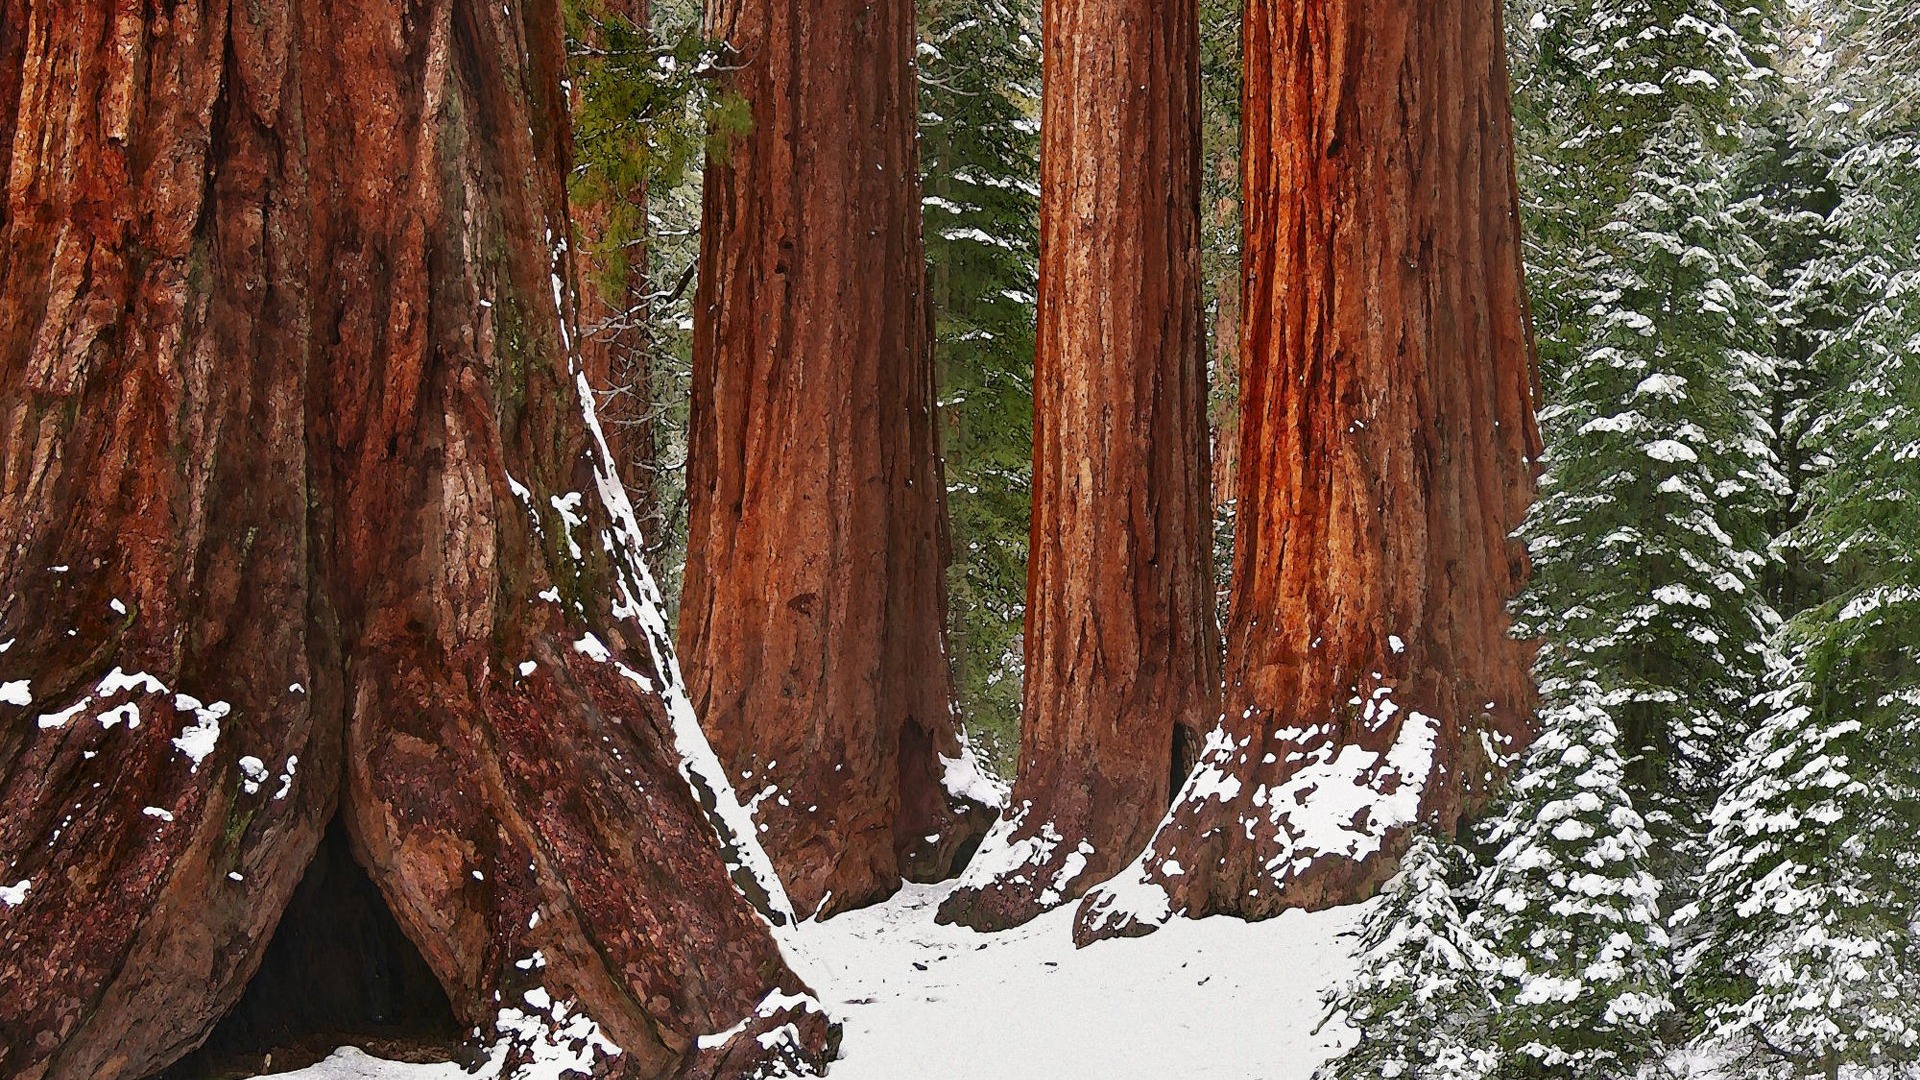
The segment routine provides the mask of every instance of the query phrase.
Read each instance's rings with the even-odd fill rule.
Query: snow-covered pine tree
[[[1835,123],[1834,143],[1849,146],[1834,167],[1844,197],[1828,221],[1828,251],[1809,268],[1803,290],[1823,294],[1850,316],[1823,345],[1822,368],[1839,374],[1808,437],[1825,472],[1809,487],[1805,520],[1795,541],[1820,571],[1827,599],[1791,621],[1773,715],[1744,757],[1716,814],[1707,887],[1688,920],[1698,941],[1686,957],[1683,987],[1707,1012],[1703,1047],[1730,1056],[1742,1077],[1890,1077],[1910,1075],[1920,1062],[1920,961],[1914,938],[1920,910],[1913,839],[1920,826],[1920,580],[1920,503],[1913,497],[1920,478],[1920,111],[1920,13],[1887,3],[1848,3],[1827,14],[1840,55],[1818,100]]]
[[[1734,773],[1734,781],[1715,816],[1714,851],[1699,904],[1681,913],[1694,941],[1682,963],[1681,989],[1705,1021],[1695,1047],[1703,1059],[1720,1059],[1741,1077],[1861,1076],[1845,1067],[1911,1062],[1920,1032],[1920,981],[1914,973],[1911,876],[1903,867],[1916,825],[1911,780],[1890,793],[1876,789],[1880,755],[1897,750],[1888,732],[1848,715],[1847,702],[1798,681],[1772,695],[1776,709]],[[1900,753],[1909,776],[1914,765],[1911,749]],[[1910,742],[1916,725],[1909,716],[1901,734]]]
[[[1328,1020],[1341,1020],[1359,1031],[1359,1041],[1316,1073],[1316,1080],[1480,1080],[1490,1073],[1497,1057],[1483,1036],[1494,1003],[1485,981],[1489,958],[1454,898],[1470,876],[1469,856],[1451,843],[1423,831],[1412,841],[1396,875],[1387,882],[1362,924],[1355,958],[1356,974],[1328,1000]]]
[[[1765,641],[1776,619],[1755,584],[1766,561],[1768,512],[1782,484],[1771,451],[1768,287],[1755,273],[1759,253],[1733,208],[1734,149],[1765,80],[1757,61],[1765,33],[1750,9],[1735,12],[1716,0],[1541,0],[1527,18],[1519,95],[1531,126],[1524,159],[1546,400],[1541,419],[1548,449],[1541,497],[1523,530],[1535,562],[1534,581],[1518,608],[1518,629],[1548,640],[1538,666],[1548,714],[1604,709],[1620,732],[1629,798],[1647,813],[1662,879],[1682,880],[1697,859],[1697,840],[1724,776],[1727,756],[1752,725],[1749,704],[1762,688]]]
[[[1821,474],[1817,447],[1806,438],[1828,397],[1832,376],[1820,345],[1844,321],[1831,295],[1808,270],[1827,252],[1828,219],[1839,200],[1833,170],[1839,152],[1832,139],[1820,136],[1815,99],[1820,90],[1822,18],[1805,4],[1793,4],[1781,12],[1781,39],[1773,57],[1779,79],[1747,141],[1738,183],[1738,211],[1765,258],[1762,273],[1770,290],[1771,416],[1774,457],[1786,489],[1773,503],[1766,531],[1772,539],[1773,557],[1762,576],[1764,596],[1783,618],[1820,601],[1820,575],[1794,539],[1805,513],[1804,491]]]
[[[1668,937],[1659,903],[1660,885],[1649,868],[1651,839],[1626,787],[1626,769],[1607,691],[1590,682],[1567,685],[1543,683],[1543,730],[1513,779],[1506,806],[1488,828],[1486,840],[1498,852],[1482,879],[1472,926],[1490,953],[1497,1004],[1492,1025],[1481,1037],[1496,1044],[1501,1058],[1496,1077],[1626,1080],[1660,1059],[1659,1024],[1671,1010]]]
[[[953,550],[949,571],[950,633],[960,705],[979,749],[1009,777],[1017,748],[1022,682],[1020,635],[1024,613],[1031,470],[1037,252],[1039,79],[1038,0],[922,0],[919,56],[924,215]]]

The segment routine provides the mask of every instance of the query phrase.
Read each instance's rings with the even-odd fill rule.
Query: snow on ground
[[[1174,920],[1151,937],[1100,942],[1080,951],[1072,946],[1073,903],[1018,929],[994,934],[934,925],[933,913],[952,885],[910,886],[885,905],[780,932],[790,959],[845,1025],[842,1059],[831,1068],[831,1080],[1052,1080],[1063,1076],[1104,1080],[1304,1080],[1338,1045],[1334,1027],[1312,1034],[1321,1017],[1320,991],[1347,974],[1357,907],[1315,914],[1289,912],[1263,924],[1234,919]]]
[[[933,924],[933,914],[953,883],[934,886],[908,886],[888,904],[777,932],[793,964],[846,1026],[841,1058],[831,1069],[832,1080],[1053,1080],[1062,1076],[1116,1080],[1308,1080],[1316,1066],[1337,1049],[1345,1032],[1333,1024],[1314,1035],[1321,1017],[1320,992],[1350,971],[1351,937],[1361,908],[1315,913],[1292,912],[1255,925],[1234,919],[1174,920],[1150,937],[1072,947],[1072,904],[1019,929],[991,935]],[[387,1063],[348,1048],[311,1069],[276,1075],[275,1080],[473,1080],[457,1066]]]

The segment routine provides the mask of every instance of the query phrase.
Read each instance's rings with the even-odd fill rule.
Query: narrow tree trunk
[[[1082,903],[1080,939],[1147,931],[1175,913],[1268,916],[1288,907],[1330,905],[1363,897],[1389,870],[1411,824],[1423,818],[1449,829],[1485,796],[1488,781],[1529,738],[1531,645],[1510,639],[1504,605],[1525,577],[1524,550],[1508,537],[1529,503],[1538,444],[1530,397],[1531,352],[1522,284],[1500,5],[1489,0],[1248,0],[1245,17],[1243,190],[1246,224],[1239,511],[1223,720],[1153,841],[1134,867]]]
[[[997,828],[940,917],[988,930],[1015,925],[1070,900],[1124,866],[1148,840],[1169,801],[1177,731],[1209,724],[1217,714],[1218,632],[1212,608],[1207,388],[1199,258],[1198,27],[1194,0],[1050,0],[1045,9],[1039,330],[1035,377],[1034,511],[1031,529],[1020,766],[1009,818]]]
[[[1240,376],[1241,281],[1239,273],[1222,273],[1216,283],[1217,300],[1212,337],[1211,379],[1215,398],[1211,410],[1213,458],[1211,468],[1213,500],[1216,517],[1237,503],[1239,419],[1238,385]],[[1223,198],[1215,208],[1216,222],[1230,223],[1238,219],[1239,211],[1236,199]],[[1237,158],[1222,165],[1237,169]]]
[[[750,109],[752,126],[708,162],[696,321],[689,477],[690,530],[680,632],[696,703],[723,761],[754,802],[762,838],[801,913],[826,915],[885,898],[905,875],[921,881],[946,875],[985,828],[991,813],[958,782],[972,767],[956,732],[944,635],[944,490],[938,462],[915,145],[914,20],[911,0],[710,0],[708,32],[732,48],[722,87]]]
[[[596,1076],[744,1075],[770,1059],[823,1057],[830,1033],[791,972],[729,873],[776,912],[783,901],[686,707],[626,501],[612,475],[562,323],[566,268],[548,245],[567,235],[560,27],[552,0],[275,0],[120,6],[30,1],[0,24],[0,85],[14,123],[0,260],[0,686],[0,1060],[0,1074],[25,1080],[135,1080],[193,1049],[242,993],[329,819],[343,817],[354,853],[442,985],[459,1022],[503,1060],[559,1055]],[[706,1050],[694,1040],[745,1019],[744,1033]]]

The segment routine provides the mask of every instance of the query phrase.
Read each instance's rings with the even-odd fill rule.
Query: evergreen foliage
[[[1209,411],[1214,479],[1214,565],[1219,621],[1226,624],[1237,497],[1237,447],[1232,445],[1238,438],[1242,223],[1240,182],[1241,92],[1241,8],[1239,0],[1200,0],[1201,127],[1202,159],[1202,269],[1209,341]]]
[[[1036,317],[1039,59],[1036,0],[932,0],[921,7],[922,164],[927,245],[953,554],[949,571],[950,631],[961,707],[977,750],[1002,773],[1010,776],[1017,752],[1032,457],[1032,376]]]
[[[639,395],[651,424],[654,519],[644,522],[646,553],[656,573],[670,619],[677,613],[686,539],[685,458],[691,387],[691,293],[697,267],[702,156],[720,151],[751,123],[742,102],[713,95],[706,74],[721,58],[700,32],[702,9],[699,0],[651,0],[649,25],[639,26],[608,0],[567,0],[564,5],[572,96],[573,169],[568,187],[571,201],[597,211],[598,235],[585,239],[603,290],[617,296],[635,258],[645,259],[643,279],[651,285],[641,308],[626,314],[647,351],[644,385],[617,387],[613,392]]]
[[[1496,852],[1481,884],[1475,924],[1491,955],[1498,1006],[1492,1027],[1502,1058],[1497,1077],[1597,1080],[1634,1077],[1660,1058],[1659,1024],[1671,1010],[1668,938],[1659,904],[1660,886],[1650,869],[1652,840],[1630,794],[1608,693],[1593,683],[1544,688],[1543,729],[1512,783],[1506,806],[1488,830],[1487,841]]]
[[[1920,918],[1914,839],[1920,828],[1920,543],[1920,232],[1920,123],[1916,123],[1920,12],[1863,1],[1824,12],[1832,49],[1810,98],[1821,104],[1813,128],[1827,141],[1840,200],[1798,285],[1799,302],[1838,313],[1837,325],[1821,335],[1815,365],[1830,377],[1811,409],[1805,437],[1815,469],[1792,540],[1817,578],[1817,599],[1791,621],[1771,718],[1742,761],[1715,815],[1713,857],[1700,905],[1687,913],[1694,937],[1683,985],[1707,1015],[1701,1046],[1730,1056],[1742,1075],[1896,1077],[1920,1069],[1920,960],[1914,941]]]
[[[1489,1047],[1478,1045],[1493,1003],[1483,978],[1490,961],[1453,897],[1469,877],[1466,853],[1424,831],[1414,837],[1396,875],[1386,883],[1361,928],[1354,977],[1329,1000],[1328,1020],[1340,1020],[1359,1031],[1358,1043],[1316,1073],[1316,1080],[1477,1080],[1488,1075],[1497,1058]]]
[[[711,145],[719,147],[746,122],[737,104],[708,102],[700,72],[715,59],[693,24],[670,28],[665,37],[612,9],[609,0],[568,0],[565,6],[570,74],[576,92],[571,116],[574,168],[568,196],[577,204],[590,204],[601,210],[606,224],[596,242],[596,263],[612,283],[626,280],[628,252],[643,248],[649,230],[642,209],[647,191],[675,187],[693,174],[699,155]]]
[[[1520,632],[1548,640],[1538,669],[1547,712],[1603,707],[1621,730],[1630,796],[1645,808],[1670,880],[1680,877],[1725,775],[1727,756],[1753,723],[1748,706],[1763,684],[1766,642],[1776,618],[1758,588],[1767,557],[1769,513],[1784,485],[1774,462],[1768,288],[1758,274],[1762,256],[1735,210],[1732,151],[1762,81],[1759,27],[1712,2],[1669,3],[1569,0],[1543,4],[1532,14],[1523,113],[1539,123],[1525,154],[1544,384],[1545,474],[1539,501],[1522,532],[1535,561],[1535,579],[1516,612]]]

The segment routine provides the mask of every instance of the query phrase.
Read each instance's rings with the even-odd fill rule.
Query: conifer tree
[[[1651,839],[1628,791],[1617,730],[1603,689],[1591,683],[1564,685],[1544,684],[1543,731],[1516,775],[1505,808],[1488,829],[1487,840],[1498,851],[1482,882],[1475,922],[1491,953],[1498,1004],[1492,1034],[1505,1058],[1496,1076],[1519,1078],[1554,1077],[1584,1080],[1636,1077],[1642,1067],[1658,1060],[1660,1022],[1673,1008],[1669,992],[1668,936],[1659,906],[1660,886],[1649,868]]]
[[[1483,1035],[1494,1002],[1485,981],[1490,958],[1454,899],[1467,873],[1467,853],[1422,830],[1411,843],[1396,875],[1386,883],[1376,904],[1368,910],[1355,954],[1356,973],[1329,1001],[1328,1020],[1339,1019],[1359,1031],[1359,1041],[1316,1073],[1316,1080],[1481,1080],[1498,1060]]]
[[[928,0],[920,5],[919,69],[924,219],[953,552],[947,575],[951,599],[950,636],[958,701],[978,750],[1009,775],[1017,746],[1022,683],[1020,636],[1024,613],[1032,458],[1032,424],[1037,260],[1039,55],[1037,0]]]
[[[1914,754],[1898,744],[1912,741],[1920,725],[1910,705],[1904,717],[1881,715],[1856,720],[1842,694],[1822,694],[1800,681],[1774,694],[1775,711],[1743,760],[1715,817],[1714,850],[1701,903],[1681,913],[1696,941],[1683,962],[1682,989],[1703,1014],[1702,1049],[1730,1053],[1739,1075],[1756,1077],[1838,1076],[1843,1066],[1912,1062],[1920,1030],[1920,989],[1912,943],[1914,892],[1908,881],[1915,818],[1910,780],[1891,793],[1877,789],[1889,754],[1910,774]],[[1871,618],[1853,621],[1852,631],[1888,620]],[[1826,648],[1812,648],[1795,658],[1809,663]],[[1831,647],[1848,635],[1836,633],[1820,645]]]
[[[1760,29],[1714,0],[1668,3],[1610,0],[1548,0],[1530,15],[1521,113],[1533,123],[1525,164],[1536,241],[1532,249],[1547,405],[1541,416],[1547,449],[1542,496],[1523,531],[1535,561],[1535,578],[1519,609],[1519,629],[1550,641],[1538,665],[1548,713],[1604,708],[1620,731],[1629,794],[1647,810],[1668,878],[1684,874],[1726,769],[1726,756],[1752,723],[1747,706],[1762,686],[1766,637],[1776,619],[1757,587],[1767,554],[1766,517],[1781,487],[1772,449],[1767,286],[1756,274],[1760,254],[1734,212],[1732,147],[1758,97]]]
[[[1806,436],[1822,472],[1808,490],[1803,523],[1792,540],[1819,573],[1825,599],[1792,620],[1769,722],[1743,758],[1715,817],[1712,858],[1701,903],[1685,913],[1696,943],[1687,955],[1683,986],[1706,1012],[1702,1044],[1731,1054],[1742,1076],[1907,1076],[1920,1061],[1920,964],[1913,933],[1920,910],[1911,840],[1920,826],[1920,794],[1913,781],[1920,760],[1920,569],[1920,510],[1912,496],[1920,471],[1920,147],[1916,34],[1920,16],[1896,6],[1869,2],[1843,5],[1829,17],[1840,30],[1838,56],[1815,99],[1835,122],[1828,136],[1842,151],[1833,170],[1843,198],[1826,223],[1826,251],[1808,267],[1800,291],[1823,296],[1849,318],[1825,338],[1817,363],[1836,375]]]

